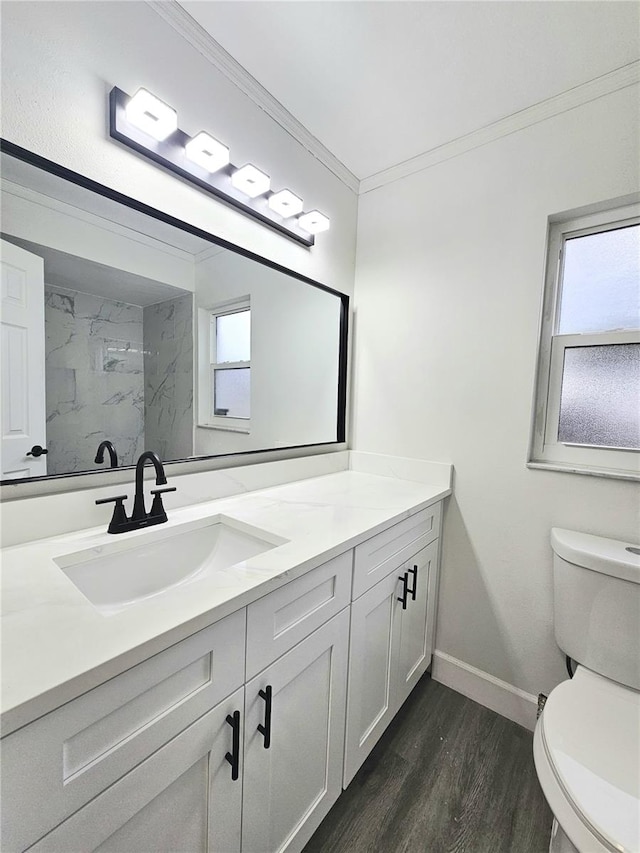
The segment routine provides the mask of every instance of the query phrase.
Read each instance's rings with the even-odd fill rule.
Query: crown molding
[[[434,148],[403,162],[360,180],[360,195],[382,187],[393,182],[434,166],[501,138],[619,90],[640,82],[640,60],[634,62],[508,116],[484,127]]]
[[[311,133],[241,65],[199,24],[190,15],[176,0],[147,0],[148,5],[228,79],[236,86],[350,189],[358,195],[360,185],[359,179]]]
[[[146,0],[150,7],[235,85],[349,188],[355,193],[361,195],[436,165],[614,92],[640,82],[640,59],[517,112],[360,180],[251,75],[202,27],[190,16],[177,0]]]

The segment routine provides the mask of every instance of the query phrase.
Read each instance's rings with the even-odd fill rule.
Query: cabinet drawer
[[[247,642],[246,675],[249,680],[350,603],[350,597],[353,551],[348,551],[249,605],[247,609]]]
[[[441,509],[441,502],[427,508],[383,531],[355,548],[353,580],[353,599],[357,598],[391,572],[397,569],[408,559],[439,536]]]
[[[2,850],[21,851],[128,772],[241,685],[244,680],[245,613],[243,609],[141,663],[47,715],[2,739],[3,787],[2,818]]]

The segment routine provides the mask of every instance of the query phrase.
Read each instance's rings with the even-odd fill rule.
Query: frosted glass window
[[[558,335],[640,328],[640,224],[568,239],[564,242],[564,260]]]
[[[566,347],[565,352],[561,394],[558,439],[561,443],[582,444],[614,448],[640,449],[640,344],[617,344],[574,347]]]
[[[245,310],[239,312],[216,316],[216,355],[215,360],[217,363],[250,361],[250,310]]]
[[[250,368],[239,368],[235,369],[214,369],[214,415],[248,419],[250,415]]]

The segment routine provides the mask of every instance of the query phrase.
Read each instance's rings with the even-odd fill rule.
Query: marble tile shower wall
[[[130,465],[144,448],[143,308],[72,290],[45,285],[45,345],[46,367],[47,465],[49,474],[98,469],[94,459],[99,441],[109,438],[116,447],[121,465]]]
[[[143,315],[144,343],[145,423],[145,441],[147,449],[154,450],[164,459],[180,459],[193,455],[193,302],[191,293],[180,297],[145,307]]]

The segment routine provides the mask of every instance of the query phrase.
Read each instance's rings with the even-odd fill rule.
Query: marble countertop
[[[310,570],[395,523],[450,494],[449,488],[353,471],[344,471],[245,494],[171,510],[168,524],[122,535],[132,542],[185,523],[220,514],[265,531],[287,542],[217,573],[171,589],[108,616],[95,609],[57,565],[53,559],[82,549],[97,548],[122,538],[106,534],[106,527],[88,529],[5,549],[2,554],[2,675],[1,706],[3,735],[23,725]]]

